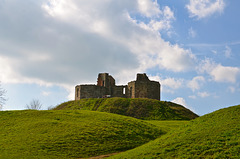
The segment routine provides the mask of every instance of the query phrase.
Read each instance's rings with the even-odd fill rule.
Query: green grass
[[[0,111],[0,158],[7,159],[20,159],[49,158],[47,159],[56,158],[66,159],[77,158],[95,156],[117,152],[120,152],[137,147],[158,137],[164,133],[158,127],[144,121],[128,117],[107,113],[78,110],[59,110],[43,111],[25,110],[23,111]]]
[[[0,158],[7,159],[33,159],[38,158],[59,159],[57,158],[65,159],[84,158],[120,152],[123,152],[109,158],[141,158],[182,158],[186,159],[199,158],[240,158],[240,105],[223,109],[217,111],[189,121],[190,117],[194,117],[195,114],[181,106],[170,102],[163,102],[155,100],[139,99],[110,98],[108,99],[89,99],[67,102],[60,105],[53,110],[47,111],[26,110],[22,111],[0,111]],[[134,118],[121,115],[133,116]],[[189,119],[185,122],[183,119]]]
[[[164,120],[166,121],[152,120],[144,120],[147,122],[157,126],[164,132],[166,133],[174,129],[178,128],[178,127],[183,125],[189,123],[189,121],[176,120],[172,121],[168,121]]]
[[[110,158],[141,158],[182,158],[186,159],[199,158],[220,158],[218,159],[227,158],[240,158],[240,105],[236,106],[223,109],[217,111],[198,118],[191,121],[187,124],[172,130],[168,133],[155,140],[137,148],[133,149],[112,157]]]
[[[55,110],[89,110],[96,111],[113,113],[122,115],[129,116],[139,119],[150,120],[189,120],[197,117],[199,116],[195,114],[189,110],[182,106],[174,103],[156,100],[150,99],[139,99],[117,98],[104,98],[106,99],[100,98],[102,99],[82,99],[78,101],[70,101],[62,104],[56,107]]]

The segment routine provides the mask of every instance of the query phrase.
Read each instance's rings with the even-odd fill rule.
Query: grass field
[[[82,99],[78,101],[71,101],[61,104],[54,109],[57,110],[89,110],[96,111],[113,113],[122,115],[129,116],[139,119],[150,120],[188,120],[193,119],[198,117],[199,116],[195,114],[189,110],[182,106],[171,102],[168,102],[150,99],[144,99],[114,98],[105,98],[95,99],[91,98],[93,99]]]
[[[191,121],[176,120],[172,121],[168,121],[164,120],[165,121],[153,120],[143,120],[145,121],[159,127],[160,129],[161,130],[166,133],[169,132],[174,129],[178,128],[178,127],[186,124],[190,122]]]
[[[240,105],[220,110],[198,118],[194,120],[190,121],[186,125],[180,126],[176,129],[171,130],[170,132],[164,135],[157,139],[137,148],[133,149],[112,157],[110,158],[164,158],[190,158],[188,159],[197,158],[234,158],[239,159],[240,157]]]
[[[126,117],[114,114],[97,112],[73,110],[41,111],[26,110],[24,111],[4,111],[0,112],[0,158],[7,159],[19,159],[24,158],[28,159],[39,158],[77,158],[95,156],[128,150],[141,145],[162,135],[164,133],[159,128],[149,123],[129,117]]]
[[[176,104],[168,102],[160,102],[160,104],[154,100],[139,99],[133,100],[127,100],[120,98],[113,98],[112,100],[106,99],[90,99],[82,101],[63,103],[53,110],[43,111],[30,110],[16,111],[0,111],[0,158],[7,159],[60,159],[70,159],[85,158],[115,153],[120,153],[110,157],[119,159],[144,158],[181,158],[185,159],[200,158],[240,158],[240,105],[223,109],[217,111],[192,120],[184,121],[182,117],[181,120],[165,120],[181,116],[186,116],[189,111]],[[127,113],[132,113],[136,111],[136,115],[142,114],[144,120],[125,116],[122,116]],[[122,114],[121,115],[103,112],[99,111],[107,111]],[[148,116],[143,115],[144,110]],[[146,120],[152,118],[159,120]],[[89,109],[96,110],[96,111],[89,111]],[[139,115],[134,117],[142,118]],[[189,116],[193,115],[191,111]],[[157,106],[162,108],[157,109]],[[153,111],[148,110],[153,109]]]

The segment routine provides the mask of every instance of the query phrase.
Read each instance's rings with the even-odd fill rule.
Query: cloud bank
[[[223,66],[223,65],[217,63],[210,59],[206,59],[202,61],[198,69],[200,73],[205,73],[209,74],[212,79],[213,80],[217,82],[235,83],[237,82],[240,77],[240,68],[238,67]]]
[[[88,1],[66,0],[43,0],[35,1],[27,0],[23,2],[13,0],[1,2],[0,17],[1,22],[0,31],[1,36],[0,39],[0,80],[6,83],[35,83],[43,85],[52,85],[71,86],[87,80],[95,83],[96,74],[99,72],[110,72],[121,82],[126,82],[133,78],[137,72],[143,72],[150,68],[158,67],[160,69],[164,69],[175,72],[185,71],[191,69],[194,65],[195,57],[190,50],[185,49],[176,44],[171,44],[161,38],[161,31],[171,29],[171,22],[175,19],[173,11],[167,6],[160,6],[156,1],[146,0],[136,0],[132,1],[122,0],[114,0],[102,1],[94,0]],[[136,21],[135,16],[143,16],[142,20]],[[132,74],[130,78],[128,74]]]

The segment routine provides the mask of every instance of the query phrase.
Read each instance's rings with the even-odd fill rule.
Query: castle
[[[149,80],[146,74],[137,74],[137,78],[136,81],[132,81],[127,84],[129,85],[115,85],[115,80],[112,76],[107,73],[99,73],[97,81],[97,85],[77,85],[75,88],[75,100],[78,100],[86,98],[97,98],[112,97],[133,98],[147,98],[160,100],[160,83],[156,81],[153,81]]]

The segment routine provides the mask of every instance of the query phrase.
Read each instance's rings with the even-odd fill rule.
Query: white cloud
[[[159,6],[157,2],[157,0],[156,0],[153,2],[150,0],[140,0],[136,1],[138,2],[138,8],[141,14],[143,14],[145,16],[150,17],[154,17],[152,16],[158,17],[162,12],[159,8]]]
[[[221,82],[226,82],[235,83],[239,77],[240,75],[240,68],[236,67],[222,66],[221,64],[217,64],[213,61],[209,59],[205,59],[200,65],[199,69],[198,67],[199,72],[203,73],[205,72],[209,74],[212,78],[214,81]]]
[[[156,1],[148,0],[141,1],[135,0],[131,1],[125,0],[105,0],[101,1],[97,0],[86,1],[68,0],[44,0],[34,1],[27,0],[23,2],[13,0],[11,1],[6,1],[1,5],[0,16],[1,21],[0,34],[0,72],[0,80],[6,83],[35,83],[43,85],[57,85],[66,88],[67,90],[74,89],[74,85],[88,81],[95,83],[97,73],[102,72],[109,72],[121,83],[125,83],[131,80],[134,75],[138,72],[144,72],[148,69],[157,67],[171,71],[180,72],[192,69],[195,65],[195,57],[190,50],[185,49],[176,44],[173,45],[163,40],[158,30],[171,29],[171,23],[174,19],[174,12],[167,6],[160,7]],[[150,23],[145,24],[144,21],[136,21],[133,17],[140,14],[148,18]],[[142,28],[143,24],[149,28]]]
[[[188,96],[189,98],[193,99],[197,99],[197,97],[205,98],[210,96],[213,95],[205,91],[203,92],[198,92],[197,94]],[[215,97],[216,97],[216,96],[215,95]]]
[[[148,76],[150,80],[157,81],[161,81],[161,79],[159,75],[155,76],[150,76],[152,75]]]
[[[187,96],[192,99],[196,99],[196,96],[194,95],[190,95],[192,96]]]
[[[230,86],[229,88],[228,86],[228,91],[232,92],[230,93],[235,93],[236,92],[236,88],[232,86]]]
[[[149,78],[150,80],[159,81],[161,85],[161,88],[162,92],[174,93],[174,91],[178,89],[183,87],[184,80],[182,79],[169,78],[161,79],[160,76],[149,76]]]
[[[224,0],[190,0],[190,3],[186,5],[186,7],[188,10],[190,14],[190,17],[197,17],[199,19],[205,18],[210,16],[216,13],[222,13],[225,7],[225,5]]]
[[[199,96],[203,98],[208,97],[211,95],[207,92],[198,92],[198,96]]]
[[[160,80],[162,86],[170,88],[176,90],[174,89],[178,89],[182,87],[183,85],[183,81],[185,80],[181,79],[167,78],[168,79]]]
[[[239,85],[235,86],[229,86],[227,89],[227,91],[233,94],[235,93],[239,93],[240,91]]]
[[[202,76],[196,76],[198,77],[194,77],[191,81],[188,82],[187,86],[193,90],[191,91],[194,91],[200,89],[200,85],[201,86],[204,81],[205,83],[205,78]]]
[[[189,109],[194,112],[196,111],[190,106],[186,103],[185,99],[181,97],[177,97],[177,98],[171,101],[171,102],[182,105],[183,106]]]
[[[195,38],[197,34],[195,30],[193,30],[192,26],[188,31],[189,37],[194,38]]]
[[[211,50],[212,53],[216,55],[217,53],[217,51],[215,50]]]
[[[161,56],[159,56],[160,67],[163,67],[167,69],[167,70],[171,70],[175,72],[179,72],[189,70],[193,68],[195,64],[196,57],[194,56],[190,50],[186,50],[182,48],[177,45],[175,45],[171,47],[165,47],[163,51]]]
[[[46,91],[42,91],[42,95],[44,96],[48,96],[52,93],[47,91]]]
[[[228,46],[225,47],[226,50],[224,52],[226,58],[229,58],[231,55],[232,51],[230,47]]]
[[[151,20],[149,24],[148,23],[148,27],[156,31],[165,30],[169,30],[171,28],[171,24],[173,20],[175,20],[174,14],[172,10],[167,6],[165,6],[162,12],[162,16],[164,17],[160,20],[159,19],[155,20]]]
[[[143,5],[143,8],[147,8],[145,9],[141,9],[146,13],[141,15],[148,19],[147,20],[141,21],[132,19],[130,15],[129,16],[132,22],[133,22],[137,25],[138,25],[142,28],[149,31],[165,31],[171,29],[171,22],[175,20],[174,13],[168,6],[163,7],[162,11],[157,3],[157,1],[153,2],[150,1],[152,0],[138,0],[141,1],[141,5]],[[147,3],[149,3],[155,6],[156,7],[149,7],[151,6]],[[144,10],[147,10],[148,7],[148,11],[147,12]],[[143,11],[140,10],[141,14]],[[136,15],[138,14],[136,13],[135,13]],[[151,13],[153,14],[150,14]]]
[[[210,73],[212,69],[213,70],[216,66],[216,63],[212,60],[208,58],[202,61],[201,62],[198,68],[197,68],[200,73],[206,73],[204,72],[209,73]]]
[[[197,97],[205,98],[211,96],[211,94],[207,92],[199,92],[195,95],[193,95],[187,96],[192,99],[197,99]]]
[[[177,97],[177,98],[171,101],[171,102],[185,106],[187,106],[185,99],[181,97]]]
[[[174,14],[174,12],[167,6],[165,6],[163,12],[165,19],[172,20],[170,19],[175,19]]]
[[[213,77],[215,81],[224,82],[228,82],[235,83],[237,79],[237,78],[240,74],[240,68],[234,67],[226,67],[219,64],[219,65],[216,66],[210,73]]]

